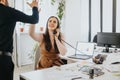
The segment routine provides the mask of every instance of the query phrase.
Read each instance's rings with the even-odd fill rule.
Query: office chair
[[[65,59],[61,59],[65,65],[66,63],[67,65],[67,60]]]
[[[40,50],[39,45],[35,53],[34,66],[35,71],[37,68],[37,64],[39,60],[40,54]]]
[[[93,39],[93,42],[97,43],[97,35],[95,35]]]

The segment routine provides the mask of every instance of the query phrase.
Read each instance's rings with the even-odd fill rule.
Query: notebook
[[[76,47],[75,54],[73,55],[68,56],[69,58],[82,59],[84,60],[89,59],[93,57],[95,44],[94,43],[86,42],[77,42]]]

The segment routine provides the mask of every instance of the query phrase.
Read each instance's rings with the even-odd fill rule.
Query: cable
[[[72,46],[72,45],[65,41],[66,40],[61,39],[61,40],[71,47],[79,52],[84,54],[84,52],[82,52],[76,48]],[[54,29],[53,33],[56,37],[55,33],[56,35],[57,31],[55,30]]]

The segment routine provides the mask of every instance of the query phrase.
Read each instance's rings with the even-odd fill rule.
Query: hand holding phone
[[[54,36],[57,32],[55,29],[53,32]]]
[[[54,30],[53,33],[56,37],[58,37],[60,33],[60,29],[58,28]]]

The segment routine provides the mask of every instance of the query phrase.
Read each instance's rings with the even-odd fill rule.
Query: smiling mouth
[[[49,26],[52,28],[54,28],[54,26]]]

